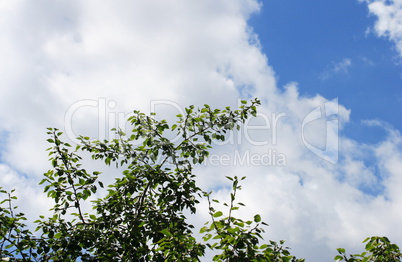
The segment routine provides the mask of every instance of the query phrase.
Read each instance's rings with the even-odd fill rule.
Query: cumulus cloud
[[[374,26],[375,31],[378,36],[386,37],[395,44],[395,47],[400,56],[402,56],[402,1],[398,0],[385,1],[381,0],[366,0],[370,13],[377,16],[377,20]]]
[[[34,3],[26,0],[0,1],[0,90],[1,148],[0,184],[7,188],[16,188],[22,200],[20,207],[40,206],[43,211],[49,204],[36,184],[49,167],[45,150],[46,145],[45,127],[54,126],[68,132],[108,138],[108,130],[124,120],[133,108],[148,112],[153,109],[162,116],[191,104],[200,105],[207,103],[214,107],[237,106],[239,98],[259,97],[263,102],[258,117],[250,122],[226,144],[217,144],[213,152],[216,161],[197,168],[199,184],[206,189],[216,189],[216,197],[227,195],[225,175],[247,175],[240,198],[248,207],[240,215],[260,213],[270,225],[266,238],[286,239],[296,254],[305,257],[310,261],[321,261],[331,259],[339,246],[356,249],[362,239],[371,234],[389,235],[393,241],[402,242],[401,234],[396,229],[401,217],[399,206],[402,196],[398,190],[402,183],[398,173],[401,161],[401,134],[389,126],[387,139],[376,145],[363,145],[343,136],[327,142],[326,136],[347,124],[351,111],[323,96],[306,97],[300,96],[297,84],[289,83],[284,90],[277,88],[274,72],[260,48],[257,37],[247,23],[250,16],[261,9],[261,4],[253,0],[183,1],[127,1],[101,2],[92,0],[63,2],[46,0]],[[314,147],[324,150],[327,146],[339,154],[338,164],[331,164],[307,148],[301,136]],[[328,74],[346,72],[351,63],[348,58],[332,66]],[[313,112],[316,121],[302,122]],[[201,211],[201,218],[195,218],[195,223],[202,224],[204,216]],[[335,118],[327,118],[327,111],[336,112]],[[89,162],[88,167],[97,169],[97,163]],[[327,124],[334,119],[338,121],[336,126]]]

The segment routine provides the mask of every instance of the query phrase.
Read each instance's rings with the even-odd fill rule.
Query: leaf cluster
[[[357,262],[397,262],[401,261],[402,255],[399,248],[396,244],[391,243],[389,239],[386,237],[373,236],[365,239],[362,243],[366,243],[365,247],[365,251],[360,254],[356,254],[347,256],[345,248],[338,248],[337,250],[339,254],[334,258],[336,261]]]
[[[208,200],[211,222],[207,222],[204,227],[201,228],[200,232],[205,234],[203,238],[204,241],[211,241],[214,243],[207,243],[208,248],[221,252],[213,257],[213,261],[266,261],[301,262],[305,259],[298,259],[290,254],[289,248],[283,246],[284,242],[282,239],[279,244],[271,240],[268,243],[260,245],[259,242],[264,239],[261,234],[265,231],[261,226],[269,226],[265,222],[261,221],[261,216],[257,213],[252,220],[245,221],[234,216],[233,213],[245,204],[240,202],[236,203],[236,194],[241,188],[239,181],[244,180],[245,176],[240,179],[236,176],[232,178],[227,176],[228,179],[232,181],[232,191],[230,195],[230,202],[222,204],[228,209],[226,217],[222,211],[217,210],[212,206],[212,202],[219,203],[221,201],[210,198],[212,192],[204,193]]]
[[[0,210],[1,227],[0,236],[1,255],[27,261],[198,261],[205,254],[206,244],[197,242],[193,234],[194,227],[186,221],[185,211],[195,212],[199,197],[203,197],[203,192],[195,183],[194,165],[203,163],[209,155],[209,151],[214,140],[223,141],[227,133],[234,129],[239,129],[250,115],[255,116],[260,101],[256,99],[248,103],[244,100],[238,109],[212,109],[207,105],[199,109],[192,106],[185,108],[185,115],[177,115],[177,122],[170,126],[165,120],[157,121],[153,115],[148,116],[136,110],[129,120],[133,129],[127,134],[120,130],[115,130],[115,139],[99,141],[83,136],[79,136],[79,144],[73,149],[70,144],[62,140],[62,132],[55,128],[48,128],[49,142],[52,146],[48,150],[52,168],[46,172],[41,182],[48,197],[54,200],[53,215],[49,217],[41,216],[36,222],[36,232],[31,233],[23,222],[25,218],[23,213],[15,214],[10,201],[15,197],[4,191],[0,191],[7,195]],[[81,151],[88,152],[94,161],[101,161],[106,165],[115,165],[123,173],[111,184],[105,186],[99,179],[100,172],[96,171],[90,172],[83,168]],[[261,231],[257,226],[249,232],[240,229],[236,246],[240,249],[247,245],[247,254],[241,257],[252,255]],[[229,224],[240,226],[244,222],[231,216]],[[173,141],[166,136],[166,132],[175,132],[178,139]],[[219,247],[226,254],[217,260],[226,261],[227,255],[222,243]],[[106,197],[97,197],[98,190],[107,191]],[[228,235],[233,235],[234,231],[225,225]],[[218,236],[223,237],[225,232],[218,230]],[[232,198],[239,188],[236,184]],[[218,228],[218,222],[214,221],[214,228]],[[89,200],[92,208],[87,210]],[[256,215],[255,220],[259,222],[260,218]]]

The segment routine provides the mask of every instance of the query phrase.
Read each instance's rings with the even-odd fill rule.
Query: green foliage
[[[12,205],[12,200],[17,200],[16,196],[13,196],[14,190],[7,192],[0,187],[0,193],[6,197],[0,202],[0,255],[6,257],[13,257],[17,256],[21,258],[25,261],[33,260],[37,255],[35,251],[36,243],[36,239],[28,229],[26,229],[26,225],[24,222],[26,219],[24,213],[15,213],[17,207]]]
[[[54,200],[53,215],[47,218],[42,216],[35,222],[37,226],[35,234],[30,233],[22,222],[25,218],[23,214],[15,214],[11,202],[14,197],[4,191],[0,191],[7,195],[0,210],[1,228],[0,235],[1,255],[27,261],[198,261],[205,254],[206,244],[197,242],[193,235],[193,226],[188,223],[184,211],[196,212],[196,205],[203,192],[196,184],[193,166],[204,162],[209,155],[209,151],[214,140],[223,141],[228,131],[239,128],[250,115],[256,116],[256,108],[260,103],[257,99],[248,104],[245,100],[237,110],[231,110],[228,106],[224,110],[212,109],[207,105],[197,110],[192,106],[185,109],[185,115],[177,115],[178,121],[171,126],[165,120],[159,121],[138,111],[129,119],[133,130],[128,134],[116,129],[116,139],[100,141],[81,136],[75,150],[61,139],[62,133],[58,129],[48,128],[49,142],[52,146],[48,149],[52,168],[44,174],[44,179],[40,182],[48,196]],[[261,230],[257,227],[248,231],[242,228],[245,223],[230,216],[230,225],[237,225],[233,229],[228,226],[218,232],[217,236],[234,236],[238,250],[248,249],[246,253],[240,253],[243,260],[248,256],[253,260],[257,251],[262,248],[256,246]],[[79,153],[83,151],[88,152],[94,160],[102,161],[107,165],[115,165],[123,174],[111,184],[106,186],[99,179],[99,171],[89,172],[81,166],[82,159]],[[232,242],[223,242],[215,249],[223,251],[222,256],[216,257],[216,261],[234,261],[225,245]],[[174,132],[179,139],[174,142],[167,138],[165,134]],[[96,198],[98,189],[108,192],[105,197]],[[92,209],[86,210],[90,199],[92,204]],[[238,188],[236,177],[233,196]],[[255,222],[260,223],[261,217],[255,216]],[[222,215],[218,212],[212,217],[216,218]]]
[[[301,262],[305,259],[297,259],[291,255],[287,247],[283,247],[284,241],[279,244],[271,240],[268,244],[259,245],[259,241],[263,239],[261,235],[264,230],[259,225],[267,226],[267,223],[261,221],[261,216],[257,214],[252,221],[245,221],[233,216],[233,212],[245,205],[242,203],[235,203],[237,191],[241,189],[239,185],[239,179],[235,176],[234,178],[226,177],[232,181],[232,192],[230,195],[230,204],[224,203],[222,205],[228,208],[226,217],[222,211],[218,211],[212,206],[212,202],[219,203],[219,200],[209,198],[212,193],[204,193],[208,200],[209,206],[209,213],[211,218],[211,222],[207,222],[205,227],[201,228],[200,233],[205,233],[203,240],[208,242],[212,240],[214,243],[207,243],[208,247],[213,250],[222,251],[213,257],[213,261],[266,261]],[[243,176],[240,180],[246,179]]]
[[[243,220],[235,217],[234,213],[244,204],[235,202],[237,192],[241,189],[238,178],[226,177],[233,182],[229,203],[222,203],[228,212],[216,210],[212,203],[220,204],[218,200],[211,199],[211,193],[204,192],[195,183],[194,165],[203,163],[207,159],[213,140],[224,141],[228,131],[240,128],[249,116],[256,116],[256,108],[260,103],[257,99],[248,103],[244,100],[238,109],[212,109],[207,105],[200,109],[191,106],[185,109],[185,115],[177,115],[177,122],[170,126],[165,120],[158,121],[138,111],[129,119],[133,130],[128,134],[115,129],[116,139],[101,141],[82,136],[78,138],[80,143],[74,148],[61,139],[63,133],[54,128],[48,128],[49,142],[52,146],[48,149],[51,166],[40,183],[48,197],[54,200],[53,213],[50,217],[41,216],[34,223],[37,227],[35,232],[28,231],[25,215],[17,212],[17,207],[13,205],[14,191],[8,192],[0,188],[1,199],[0,206],[0,258],[4,261],[104,261],[201,261],[208,247],[215,254],[212,261],[304,261],[291,255],[288,248],[283,246],[284,241],[261,244],[264,223],[258,214],[251,220]],[[340,250],[337,260],[356,261],[397,261],[384,258],[400,258],[399,249],[385,238],[370,239],[366,249],[370,251],[374,260],[347,260],[344,250]],[[122,173],[113,183],[106,185],[99,179],[100,172],[90,172],[82,167],[82,151],[89,153],[94,161],[101,161],[106,165],[115,165],[117,170]],[[203,196],[208,200],[211,220],[200,229],[204,242],[199,243],[194,236],[194,226],[189,224],[185,214],[196,212],[196,205]],[[173,133],[178,139],[173,140],[166,138]]]
[[[380,261],[387,262],[397,262],[401,261],[402,254],[401,253],[398,246],[396,244],[392,244],[387,237],[383,237],[373,236],[374,237],[369,237],[364,240],[363,243],[366,243],[365,249],[366,251],[360,254],[350,255],[348,259],[345,249],[341,248],[337,249],[339,254],[333,259],[337,261],[356,262],[382,262]]]

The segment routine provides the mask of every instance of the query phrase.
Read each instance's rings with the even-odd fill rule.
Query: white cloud
[[[386,37],[390,40],[395,44],[396,49],[400,56],[402,56],[402,1],[398,0],[382,1],[384,0],[366,0],[370,13],[375,15],[378,18],[375,24],[374,29],[378,36]]]
[[[263,103],[260,109],[261,116],[249,126],[266,124],[264,130],[247,129],[240,142],[235,138],[232,144],[216,147],[213,152],[219,155],[226,154],[231,158],[237,150],[259,157],[273,150],[275,156],[284,155],[287,165],[279,165],[273,160],[270,165],[202,166],[197,169],[201,186],[211,188],[227,185],[224,175],[247,175],[240,198],[249,206],[241,214],[248,217],[254,213],[261,213],[269,225],[267,238],[286,239],[295,252],[311,261],[329,260],[334,256],[337,247],[358,248],[361,240],[372,234],[389,235],[393,241],[402,242],[401,234],[396,229],[401,215],[398,208],[402,195],[397,191],[402,182],[398,176],[401,160],[401,141],[399,133],[388,127],[389,135],[382,143],[375,145],[362,145],[345,137],[339,138],[341,159],[338,165],[329,164],[308,150],[301,139],[303,118],[318,107],[322,108],[329,99],[319,96],[301,97],[295,83],[291,83],[281,92],[276,85],[274,73],[247,23],[247,18],[260,9],[260,4],[252,0],[154,1],[73,1],[65,2],[45,0],[35,3],[22,0],[10,2],[0,0],[0,90],[0,130],[7,134],[0,167],[0,184],[8,188],[15,187],[23,200],[20,206],[28,209],[32,206],[44,207],[48,205],[36,184],[49,165],[46,157],[45,127],[71,128],[78,134],[99,135],[99,124],[105,130],[112,126],[112,120],[135,109],[149,111],[151,100],[169,100],[172,104],[159,108],[174,111],[172,105],[209,104],[215,107],[236,106],[238,97],[259,97]],[[306,139],[319,139],[326,135],[320,122],[306,129]],[[346,58],[331,67],[328,74],[347,72],[352,62]],[[350,111],[340,105],[337,109],[341,129],[349,120]],[[384,190],[378,194],[366,194],[361,189],[375,187],[376,182],[382,184]],[[76,109],[71,120],[65,121],[65,113],[79,103],[86,105]],[[268,141],[267,145],[255,146],[253,141]],[[96,168],[96,163],[87,163],[90,168]],[[368,151],[372,160],[367,163]]]

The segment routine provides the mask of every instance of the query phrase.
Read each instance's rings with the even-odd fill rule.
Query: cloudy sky
[[[337,247],[344,247],[352,252],[362,250],[361,240],[370,235],[385,235],[402,246],[402,189],[402,146],[400,114],[402,110],[402,0],[346,0],[332,1],[248,0],[100,1],[0,0],[0,187],[16,188],[21,201],[20,205],[32,218],[47,210],[50,204],[37,184],[50,165],[47,161],[46,127],[57,127],[66,132],[66,140],[74,140],[74,135],[83,134],[98,138],[110,138],[109,129],[119,123],[124,127],[124,121],[132,110],[153,111],[169,119],[185,106],[209,104],[214,107],[236,106],[239,99],[259,98],[262,102],[258,117],[246,123],[241,132],[229,134],[228,142],[215,145],[212,156],[205,165],[197,168],[199,184],[206,190],[214,189],[217,197],[224,198],[228,194],[225,175],[247,176],[239,197],[248,206],[238,216],[260,213],[269,226],[265,237],[276,240],[286,239],[294,254],[310,261],[330,261],[335,256]],[[201,210],[194,223],[200,224],[208,218]],[[109,172],[103,179],[110,180],[114,174]],[[97,168],[98,163],[89,163],[89,168]]]

